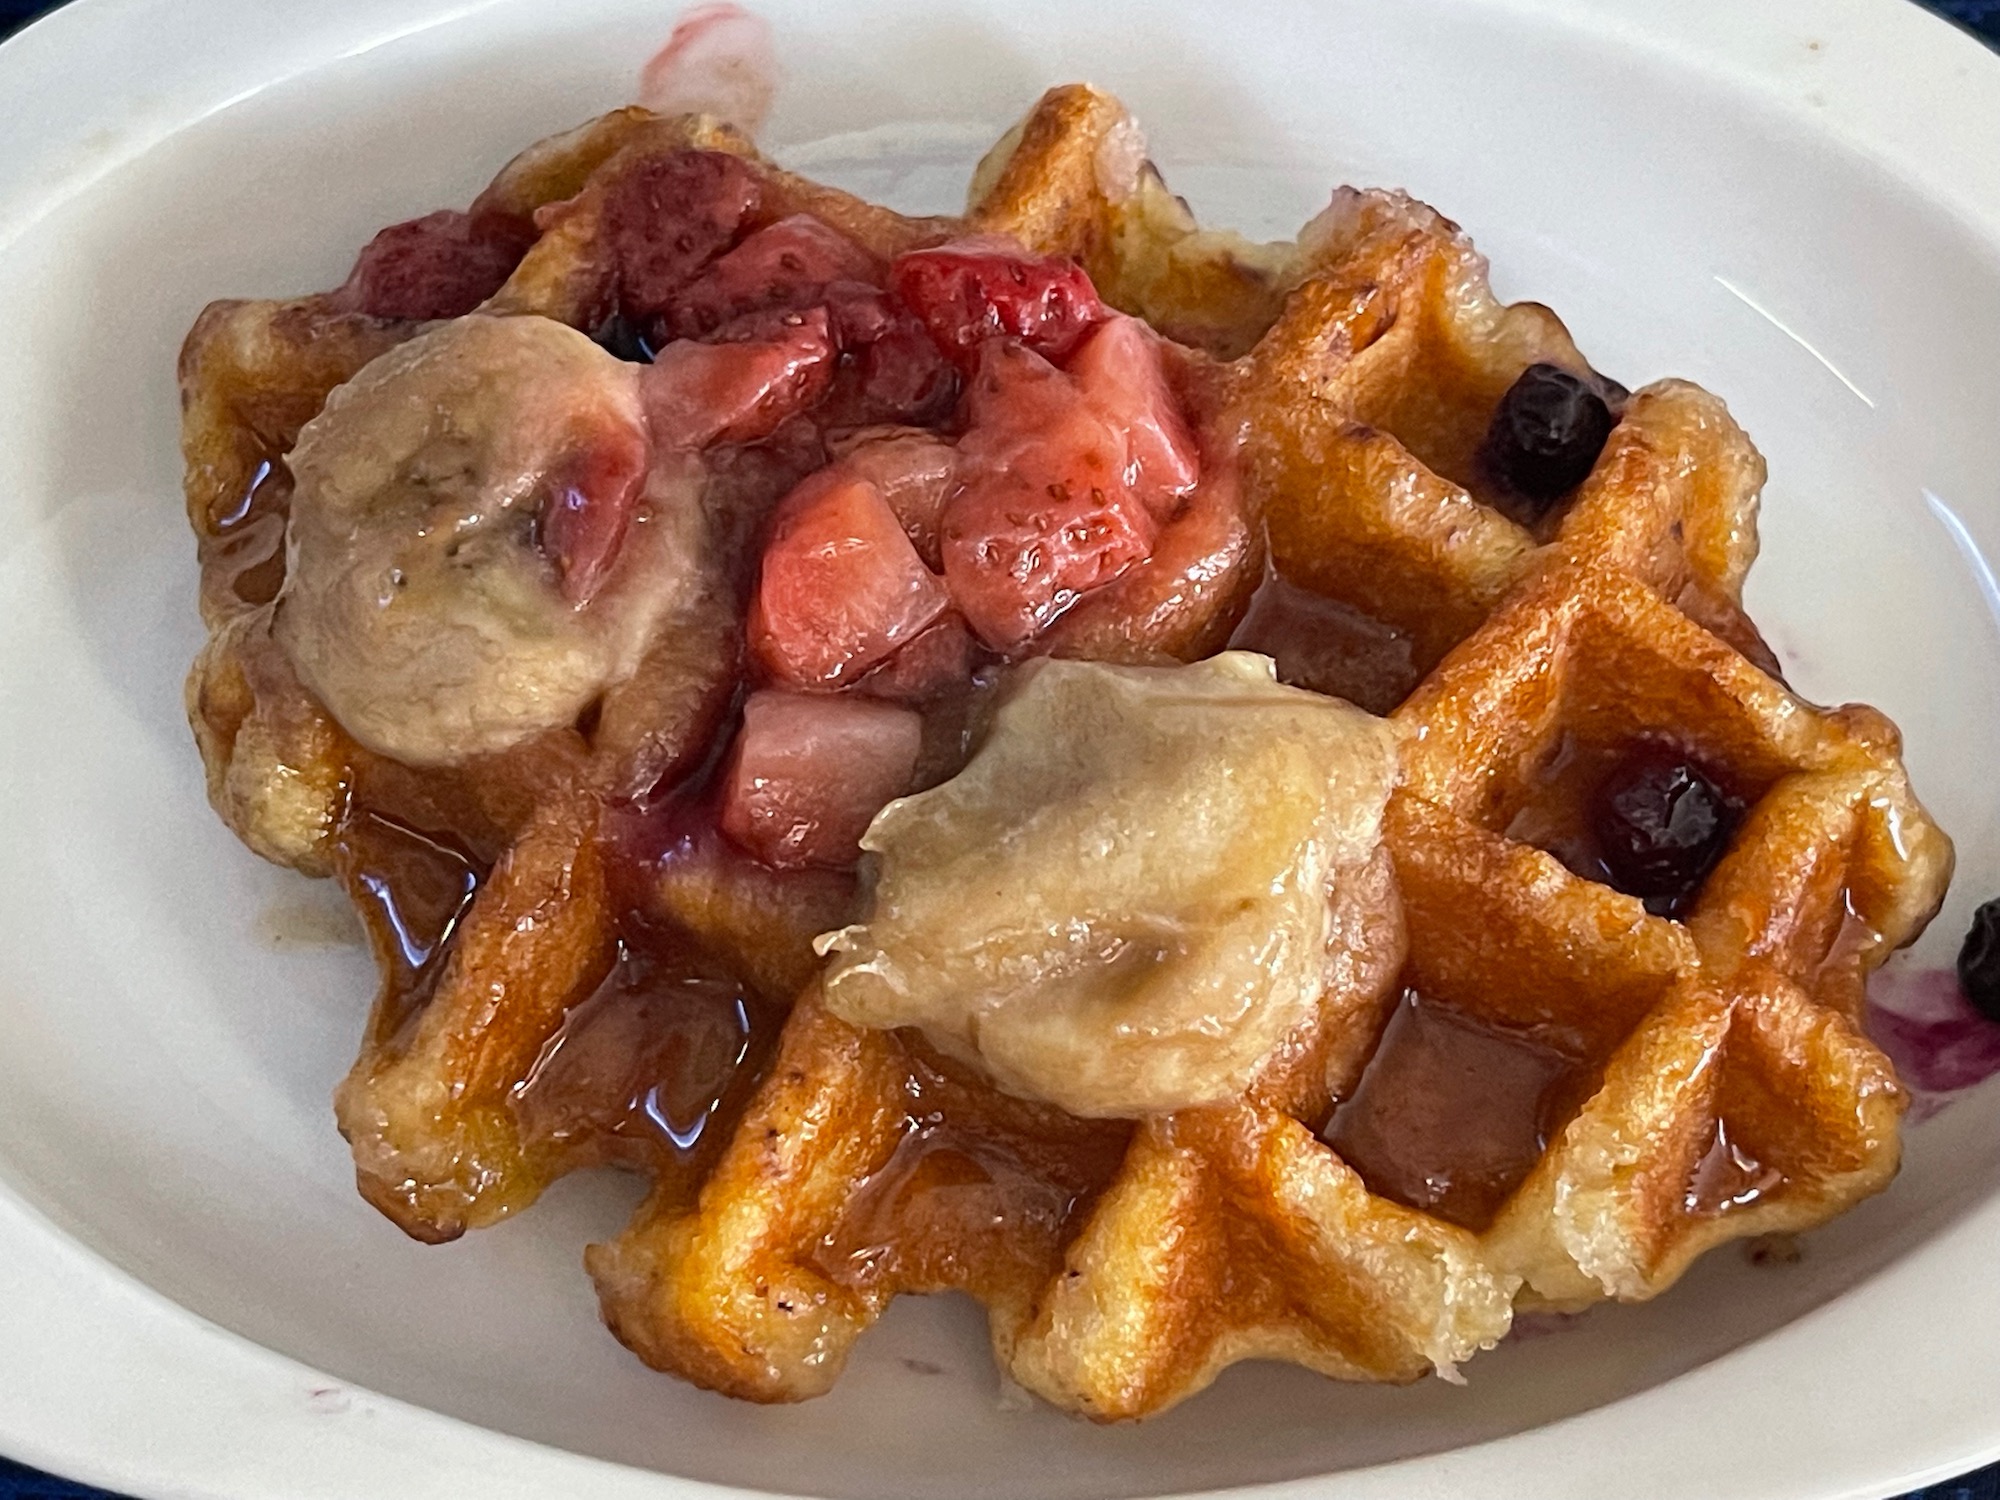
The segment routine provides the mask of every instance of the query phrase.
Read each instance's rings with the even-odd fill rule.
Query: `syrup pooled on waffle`
[[[471,206],[383,230],[333,293],[209,307],[182,351],[187,487],[210,635],[187,690],[214,806],[258,854],[344,883],[367,925],[384,983],[336,1107],[364,1195],[412,1236],[440,1242],[518,1211],[569,1169],[614,1162],[649,1174],[653,1190],[626,1231],[586,1255],[611,1329],[649,1363],[733,1395],[776,1402],[824,1392],[865,1327],[901,1292],[965,1291],[984,1303],[1004,1370],[1053,1404],[1103,1420],[1157,1412],[1249,1357],[1376,1381],[1443,1373],[1506,1335],[1515,1309],[1652,1297],[1719,1241],[1816,1225],[1884,1186],[1896,1168],[1902,1088],[1857,1024],[1866,975],[1936,910],[1951,848],[1910,792],[1887,719],[1798,700],[1740,606],[1764,465],[1718,399],[1677,380],[1629,392],[1595,372],[1546,308],[1499,304],[1458,228],[1402,194],[1342,189],[1294,242],[1259,246],[1194,224],[1115,99],[1057,88],[982,163],[962,219],[909,219],[783,172],[715,119],[621,110],[517,157]]]

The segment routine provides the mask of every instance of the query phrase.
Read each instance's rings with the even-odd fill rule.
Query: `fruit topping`
[[[640,372],[640,388],[654,436],[665,446],[694,451],[715,442],[744,443],[768,436],[786,419],[812,406],[824,395],[832,379],[834,354],[824,308],[779,315],[757,338],[725,343],[678,341],[659,350],[652,364]]]
[[[1655,915],[1679,915],[1724,851],[1742,812],[1742,804],[1723,791],[1705,771],[1669,746],[1645,746],[1626,758],[1601,784],[1592,810],[1603,863],[1615,888],[1643,899]]]
[[[924,704],[970,684],[977,659],[977,647],[961,616],[948,611],[859,681],[857,691],[892,702]]]
[[[755,693],[745,703],[744,720],[725,774],[720,825],[730,839],[765,863],[780,868],[849,866],[859,855],[858,841],[882,806],[908,789],[922,743],[922,719],[910,710],[866,698],[767,690]]]
[[[1556,500],[1580,484],[1595,463],[1616,421],[1607,403],[1590,382],[1556,365],[1541,363],[1530,366],[1505,393],[1496,410],[1480,453],[1487,473],[1508,490],[1514,503],[1505,507],[1525,525],[1541,520]]]
[[[331,295],[339,305],[378,317],[419,320],[450,318],[468,313],[500,289],[532,242],[533,234],[507,218],[445,210],[384,228],[362,249],[344,285]]]
[[[1151,551],[1164,505],[1156,507],[1134,483],[1143,473],[1128,431],[1154,423],[1148,437],[1157,446],[1167,435],[1143,400],[1135,405],[1129,380],[1112,391],[1100,371],[1097,388],[1080,400],[1077,382],[1023,346],[996,342],[985,349],[967,404],[972,426],[959,444],[961,485],[948,501],[943,516],[942,559],[953,599],[981,640],[998,649],[1017,648],[1045,628],[1084,594],[1113,580]],[[1178,479],[1180,460],[1151,459]]]
[[[1333,967],[1360,960],[1368,922],[1347,929],[1334,913],[1369,889],[1362,872],[1378,853],[1383,811],[1397,774],[1397,730],[1349,705],[1276,684],[1266,659],[1233,652],[1188,667],[1142,668],[1043,658],[1020,667],[979,748],[957,776],[886,807],[868,829],[865,847],[878,856],[871,908],[862,923],[821,938],[828,1008],[855,1025],[920,1028],[932,1044],[1023,1098],[1045,1100],[1082,1117],[1123,1118],[1240,1098],[1266,1060],[1324,1000]]]
[[[779,505],[751,608],[749,634],[756,658],[775,681],[801,688],[827,688],[853,681],[913,638],[944,611],[949,601],[944,584],[924,565],[893,510],[874,485],[838,464],[808,479]]]
[[[739,315],[775,308],[800,309],[824,303],[829,283],[840,281],[867,283],[877,280],[881,268],[873,256],[849,239],[807,214],[792,215],[750,235],[714,262],[674,298],[665,318],[674,337],[705,338]]]
[[[760,184],[749,166],[735,156],[716,151],[685,150],[641,160],[622,172],[607,191],[602,210],[602,229],[618,274],[618,310],[637,320],[664,312],[683,288],[732,244],[760,201]]]
[[[890,275],[895,290],[924,324],[940,347],[969,371],[977,366],[980,344],[997,337],[1017,338],[1037,353],[1059,362],[1106,313],[1086,272],[1068,258],[1033,255],[1008,240],[978,236],[906,255],[896,261]]]
[[[446,765],[505,749],[540,731],[568,725],[630,677],[663,631],[678,640],[722,584],[700,464],[653,441],[640,386],[656,369],[618,362],[577,331],[543,317],[475,315],[449,320],[389,350],[332,393],[287,457],[295,481],[288,524],[289,567],[272,629],[295,670],[351,737],[375,752],[410,766]],[[659,691],[694,703],[707,693],[707,653],[652,673]]]
[[[922,322],[893,295],[877,287],[847,280],[829,285],[826,298],[838,347],[852,362],[832,400],[834,425],[857,426],[889,422],[928,425],[944,420],[957,402],[960,384],[957,370],[941,353]]]
[[[607,426],[587,445],[575,447],[553,460],[541,479],[543,497],[537,519],[536,541],[555,568],[562,595],[573,607],[589,603],[613,566],[645,479],[650,456],[644,435],[631,427]]]
[[[896,515],[919,554],[935,569],[940,567],[939,536],[943,506],[953,482],[957,453],[951,445],[917,427],[877,426],[846,435],[832,445],[845,470],[871,482]]]
[[[1085,399],[1126,436],[1126,479],[1161,515],[1173,509],[1173,501],[1193,488],[1199,477],[1199,450],[1164,375],[1159,337],[1137,318],[1114,314],[1087,336],[1065,368]]]
[[[2000,897],[1978,906],[1959,954],[1956,967],[1959,984],[1966,999],[1980,1014],[1993,1021],[2000,1022]]]

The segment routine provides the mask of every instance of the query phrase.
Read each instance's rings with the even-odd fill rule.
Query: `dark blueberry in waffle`
[[[1529,367],[1508,390],[1498,405],[1480,453],[1487,473],[1510,493],[1506,509],[1528,525],[1540,519],[1556,500],[1576,487],[1589,473],[1615,424],[1612,411],[1593,384],[1557,366],[1543,362]]]
[[[1702,769],[1668,746],[1648,746],[1629,757],[1612,772],[1598,792],[1593,816],[1603,862],[1616,889],[1642,898],[1656,915],[1679,916],[1725,849],[1741,814],[1741,805],[1722,790]]]

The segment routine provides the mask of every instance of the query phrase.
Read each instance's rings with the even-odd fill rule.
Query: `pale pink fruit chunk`
[[[654,362],[640,371],[641,393],[655,441],[667,449],[694,452],[717,442],[746,442],[767,436],[787,419],[823,397],[833,375],[833,348],[824,309],[793,315],[770,330],[771,337],[728,343],[675,342],[661,349]]]
[[[1155,512],[1164,516],[1199,481],[1199,450],[1163,371],[1158,337],[1138,319],[1115,314],[1089,334],[1068,362],[1067,371],[1082,395],[1110,425],[1124,433],[1128,460],[1127,480]]]
[[[867,698],[764,690],[750,696],[725,777],[720,825],[729,838],[764,863],[780,868],[849,866],[859,855],[859,840],[880,807],[909,788],[921,746],[922,722],[916,712]]]
[[[775,681],[802,688],[830,688],[852,681],[916,636],[945,610],[949,602],[944,583],[924,565],[893,511],[874,486],[836,466],[811,477],[781,503],[764,557],[750,615],[749,636],[756,658]]]

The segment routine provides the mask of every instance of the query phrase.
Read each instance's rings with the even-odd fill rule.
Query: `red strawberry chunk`
[[[624,170],[607,190],[602,206],[600,230],[617,273],[620,312],[637,321],[658,314],[712,261],[729,248],[758,205],[762,188],[753,170],[738,157],[724,152],[684,150],[640,160]]]
[[[811,477],[781,503],[763,560],[749,620],[750,642],[759,662],[776,682],[802,688],[825,688],[852,681],[919,633],[948,606],[944,584],[922,562],[893,511],[874,486],[837,465]]]
[[[769,435],[787,419],[813,405],[825,394],[833,375],[834,353],[823,308],[804,313],[785,314],[757,339],[725,343],[675,342],[660,350],[653,363],[640,369],[640,392],[655,440],[669,449],[697,451],[715,442],[747,443]]]
[[[715,261],[675,297],[666,314],[668,328],[675,337],[704,338],[737,316],[770,308],[805,308],[823,302],[829,282],[845,280],[870,282],[881,275],[881,264],[859,245],[807,214],[792,215],[756,232]]]
[[[1039,354],[1060,361],[1106,313],[1085,271],[1068,258],[1032,255],[1013,242],[995,237],[975,237],[901,256],[891,268],[891,282],[896,292],[927,328],[941,349],[968,370],[976,366],[980,345],[995,337],[1017,338]]]
[[[345,283],[332,295],[338,305],[383,318],[429,320],[462,316],[498,291],[519,262],[534,237],[532,229],[494,215],[475,216],[446,209],[382,229],[360,253]]]
[[[575,607],[589,603],[614,565],[645,478],[650,456],[644,433],[621,422],[558,460],[542,477],[543,498],[535,529],[539,546],[555,567],[563,597]]]
[[[1149,553],[1159,523],[1128,483],[1126,437],[1079,398],[1072,382],[1044,360],[1018,347],[993,345],[984,357],[969,404],[974,423],[958,447],[961,486],[945,505],[941,547],[944,571],[953,601],[977,635],[989,646],[1007,651],[1026,643],[1090,590],[1108,583]]]
[[[954,447],[921,428],[882,426],[862,429],[832,444],[846,471],[871,483],[891,508],[921,557],[934,569],[940,567],[939,535],[944,503],[951,488],[958,454]]]
[[[909,789],[921,747],[922,721],[914,711],[865,698],[765,690],[753,694],[744,705],[744,721],[725,772],[720,824],[725,834],[760,861],[779,868],[850,866],[858,856],[860,838],[881,806]]]
[[[1126,434],[1129,480],[1155,511],[1163,516],[1174,509],[1174,501],[1192,489],[1200,476],[1199,450],[1164,375],[1158,336],[1137,318],[1114,313],[1085,338],[1065,368],[1085,399],[1111,425]]]

